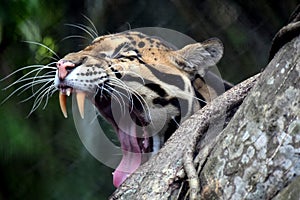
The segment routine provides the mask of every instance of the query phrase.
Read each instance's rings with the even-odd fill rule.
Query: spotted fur
[[[58,68],[55,80],[55,86],[64,94],[71,88],[73,92],[83,92],[95,105],[104,118],[110,122],[118,135],[123,153],[123,159],[114,174],[114,183],[117,187],[126,179],[127,175],[133,173],[138,166],[149,158],[147,153],[156,152],[178,127],[179,125],[196,111],[214,98],[220,93],[215,85],[216,81],[224,87],[222,80],[208,71],[209,67],[215,65],[223,55],[223,44],[217,39],[211,39],[201,43],[190,44],[181,49],[177,50],[162,40],[137,32],[125,32],[121,33],[108,35],[96,38],[91,44],[81,51],[68,54],[57,63]],[[141,154],[141,156],[127,156],[131,152]],[[206,79],[211,81],[211,85],[207,83]]]
[[[149,36],[141,33],[128,31],[121,33],[108,35],[96,38],[93,42],[81,51],[70,53],[58,61],[45,65],[32,65],[21,68],[7,76],[4,80],[22,70],[30,71],[4,89],[8,89],[17,84],[22,84],[3,100],[5,101],[15,94],[30,90],[34,93],[23,101],[34,99],[33,107],[30,113],[37,109],[46,98],[44,108],[47,104],[48,99],[55,91],[60,90],[60,105],[65,117],[67,117],[66,102],[66,97],[73,93],[75,93],[80,114],[84,118],[84,99],[88,98],[95,105],[99,112],[114,128],[120,141],[123,157],[114,174],[114,185],[117,187],[144,162],[161,148],[164,143],[178,127],[185,120],[208,102],[231,86],[209,71],[209,67],[214,65],[221,59],[223,52],[222,43],[217,39],[212,39],[199,43],[191,44],[177,50],[174,46],[156,37]],[[40,43],[30,42],[46,48],[58,57],[51,49]],[[74,25],[82,29],[83,27]],[[56,67],[51,65],[56,63]]]

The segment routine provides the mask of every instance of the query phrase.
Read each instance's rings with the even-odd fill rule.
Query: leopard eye
[[[104,53],[101,53],[97,55],[101,58],[104,58],[108,56]]]
[[[87,60],[87,56],[83,56],[85,57],[79,58],[81,59],[76,62],[74,62],[76,68],[77,67],[81,65]]]

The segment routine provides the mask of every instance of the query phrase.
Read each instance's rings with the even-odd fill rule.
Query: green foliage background
[[[90,18],[96,26],[100,35],[128,30],[130,28],[148,27],[152,26],[173,29],[186,34],[198,41],[202,41],[211,37],[218,37],[223,41],[225,48],[224,57],[218,66],[223,77],[233,83],[237,83],[258,72],[267,65],[268,53],[274,35],[288,20],[289,16],[297,4],[297,0],[276,1],[272,0],[249,1],[235,0],[218,0],[206,1],[192,0],[188,1],[172,0],[137,1],[133,0],[90,0],[86,1],[70,0],[61,1],[57,0],[48,1],[42,0],[2,0],[0,7],[0,78],[4,77],[20,67],[33,64],[46,64],[51,62],[50,53],[41,47],[22,42],[31,41],[40,42],[50,47],[62,57],[66,53],[79,50],[90,41],[77,38],[62,40],[71,35],[78,35],[87,36],[83,31],[64,25],[68,23],[75,24],[79,23],[89,25],[83,14]],[[11,98],[0,107],[0,199],[106,199],[113,191],[111,169],[99,162],[90,155],[83,146],[76,133],[72,118],[64,119],[59,109],[57,94],[53,95],[45,110],[39,109],[27,117],[33,102],[19,103],[23,99],[30,96],[30,92]],[[22,75],[22,73],[0,82],[0,87],[4,88]],[[0,92],[0,100],[4,99],[19,86]]]

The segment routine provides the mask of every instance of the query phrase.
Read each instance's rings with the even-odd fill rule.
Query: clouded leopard
[[[128,31],[120,33],[107,35],[96,38],[92,43],[80,51],[68,54],[57,62],[55,75],[51,80],[52,84],[48,91],[59,90],[59,101],[63,115],[67,118],[66,99],[71,94],[76,95],[78,107],[82,118],[84,118],[84,102],[86,98],[93,103],[99,112],[113,127],[120,141],[123,157],[113,176],[113,183],[117,187],[144,162],[148,160],[150,155],[157,152],[180,124],[195,112],[222,92],[230,88],[229,84],[209,71],[209,67],[215,65],[221,58],[223,54],[223,46],[220,40],[213,38],[200,43],[189,44],[178,50],[161,39],[138,32]]]

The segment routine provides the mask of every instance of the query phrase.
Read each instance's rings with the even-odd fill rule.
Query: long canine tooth
[[[79,111],[82,119],[84,119],[84,105],[86,93],[82,92],[77,92],[76,95],[77,102],[78,108]]]
[[[66,99],[67,97],[64,93],[60,92],[59,95],[59,102],[61,110],[65,118],[67,118],[67,114],[66,101],[67,101]]]
[[[70,96],[71,92],[71,88],[67,88],[66,91],[66,95],[69,96]]]

